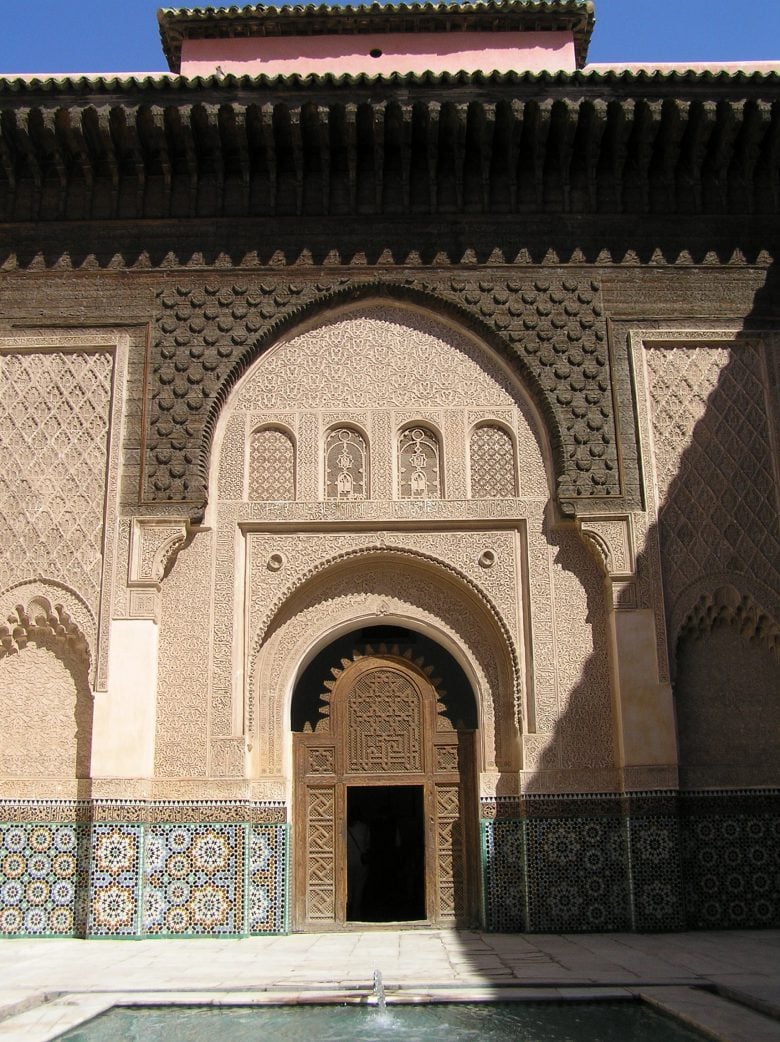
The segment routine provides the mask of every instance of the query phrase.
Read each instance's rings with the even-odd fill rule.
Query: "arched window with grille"
[[[413,426],[402,431],[399,438],[398,463],[399,497],[403,499],[439,499],[442,494],[441,467],[441,453],[439,439],[434,431],[425,426]]]
[[[512,498],[517,494],[517,480],[514,445],[510,434],[498,424],[485,424],[473,430],[470,440],[470,496],[475,499]]]
[[[295,499],[295,448],[291,436],[284,430],[273,427],[253,431],[250,440],[248,493],[249,501],[290,501]]]
[[[327,499],[338,500],[363,500],[369,498],[369,451],[366,439],[356,430],[350,427],[338,427],[330,430],[327,435],[325,445],[325,495]]]

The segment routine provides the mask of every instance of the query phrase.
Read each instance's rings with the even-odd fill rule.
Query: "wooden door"
[[[425,922],[442,926],[475,921],[478,892],[477,821],[473,731],[455,731],[426,673],[401,655],[370,654],[348,662],[324,700],[324,714],[313,731],[294,734],[295,806],[293,877],[293,925],[300,931],[346,926],[347,886],[346,857],[346,794],[348,786],[421,786],[424,793],[425,835]]]

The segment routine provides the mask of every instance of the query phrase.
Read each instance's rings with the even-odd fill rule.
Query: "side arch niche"
[[[780,626],[747,594],[728,583],[702,592],[682,621],[676,645],[675,703],[678,726],[681,784],[688,788],[725,787],[761,784],[774,787],[780,784],[780,700],[778,696],[778,676],[780,664]]]
[[[0,719],[0,784],[12,778],[16,795],[27,786],[30,796],[77,795],[76,781],[90,777],[93,716],[93,698],[89,680],[91,660],[90,647],[85,633],[88,611],[76,595],[55,585],[25,584],[6,592],[0,600]]]

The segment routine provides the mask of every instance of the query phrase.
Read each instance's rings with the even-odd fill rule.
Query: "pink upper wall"
[[[181,74],[189,77],[213,75],[218,66],[224,74],[246,75],[335,74],[370,74],[475,71],[575,71],[576,63],[573,35],[569,32],[460,32],[456,33],[404,33],[185,40],[182,45]],[[371,57],[371,50],[380,50],[381,56]]]

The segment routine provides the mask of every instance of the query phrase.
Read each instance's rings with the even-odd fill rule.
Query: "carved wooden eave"
[[[445,2],[364,4],[337,6],[329,4],[274,7],[258,4],[225,8],[163,9],[158,12],[161,40],[170,69],[180,71],[182,44],[185,40],[246,37],[348,35],[367,33],[453,33],[469,31],[504,32],[537,31],[567,31],[573,34],[578,65],[584,64],[595,21],[593,0],[463,0],[456,4]]]
[[[392,215],[496,215],[600,217],[728,215],[766,217],[780,211],[780,74],[578,73],[553,74],[457,74],[386,77],[186,78],[0,80],[0,221],[17,222],[210,218],[330,217]]]

